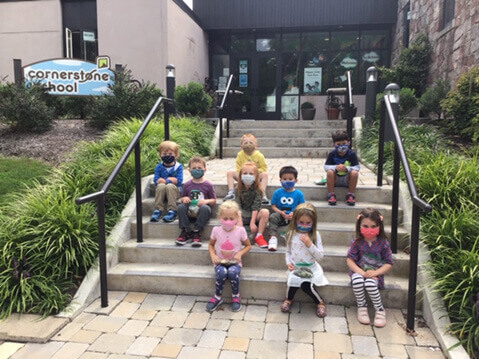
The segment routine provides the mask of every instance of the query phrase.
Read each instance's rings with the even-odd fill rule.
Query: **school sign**
[[[48,93],[52,95],[77,96],[87,96],[91,95],[96,96],[110,94],[109,85],[113,85],[114,81],[114,73],[110,68],[110,59],[104,55],[97,58],[95,63],[83,61],[75,59],[53,59],[35,63],[23,67],[23,75],[26,83],[38,83],[42,84],[48,89]]]

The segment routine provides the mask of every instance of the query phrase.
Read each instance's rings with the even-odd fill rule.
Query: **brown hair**
[[[179,155],[179,148],[178,144],[172,141],[164,141],[158,145],[158,153],[162,154],[161,153],[161,152],[170,150],[174,152],[176,157],[180,156]]]
[[[193,163],[201,163],[206,169],[206,162],[202,157],[198,156],[194,156],[189,160],[188,167],[191,167]]]
[[[339,141],[349,140],[347,132],[343,130],[339,130],[332,133],[332,137],[333,143]]]
[[[245,188],[245,186],[241,179],[242,174],[244,169],[249,167],[253,168],[254,176],[255,177],[255,181],[252,186],[254,190],[258,191],[259,190],[262,194],[263,192],[262,188],[260,185],[259,172],[257,167],[255,163],[251,161],[248,161],[243,164],[239,173],[238,188],[238,194],[240,199],[242,199],[242,192]]]
[[[297,230],[297,223],[300,217],[306,215],[312,219],[312,228],[308,234],[312,242],[316,245],[317,243],[317,229],[318,215],[316,209],[313,204],[309,203],[304,203],[297,206],[294,212],[293,217],[288,227],[286,238],[286,243],[290,244],[293,238],[293,237]]]
[[[356,239],[365,239],[362,235],[360,230],[362,221],[364,218],[368,218],[375,222],[380,229],[379,233],[378,238],[382,238],[387,239],[384,229],[384,222],[382,214],[377,210],[373,208],[364,208],[357,217],[356,228]]]

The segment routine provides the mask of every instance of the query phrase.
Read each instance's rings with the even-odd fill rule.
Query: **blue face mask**
[[[204,172],[206,172],[202,169],[194,169],[190,171],[191,174],[193,178],[198,179],[204,176]]]
[[[311,231],[312,227],[312,225],[304,226],[297,224],[297,229],[301,232],[307,233]]]
[[[296,181],[281,181],[281,183],[282,187],[286,190],[290,190],[290,189],[294,188],[294,187],[296,183]]]
[[[341,145],[335,146],[335,148],[339,155],[340,154],[342,155],[345,154],[349,151],[349,145],[345,144],[347,145]]]
[[[166,156],[161,156],[161,158],[163,162],[163,163],[168,164],[173,163],[175,160],[175,156],[171,155],[164,155]]]

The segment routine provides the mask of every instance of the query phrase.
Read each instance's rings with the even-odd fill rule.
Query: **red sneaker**
[[[355,198],[354,194],[350,193],[346,195],[346,203],[351,206],[354,206],[356,202],[355,203]]]
[[[336,205],[337,201],[335,193],[331,193],[329,194],[328,195],[328,204],[331,205]]]
[[[268,246],[268,244],[266,240],[265,240],[263,235],[261,234],[255,238],[255,242],[258,247],[263,248],[267,248]]]

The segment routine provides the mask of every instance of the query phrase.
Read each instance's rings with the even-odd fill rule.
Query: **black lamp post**
[[[376,106],[376,101],[378,81],[378,71],[375,66],[370,66],[367,71],[366,88],[365,118],[367,123],[371,123],[375,116]]]
[[[175,67],[172,63],[166,66],[167,71],[166,84],[166,96],[174,101],[175,83],[175,72],[174,74]],[[169,104],[165,104],[164,115],[164,132],[165,140],[170,140],[169,121],[169,117],[170,113],[174,110],[173,106]]]

